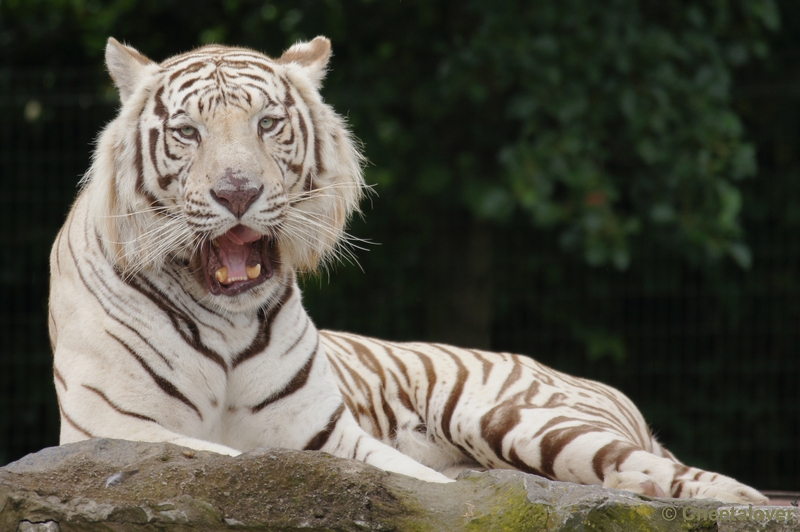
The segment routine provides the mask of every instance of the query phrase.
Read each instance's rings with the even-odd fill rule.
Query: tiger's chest
[[[286,387],[315,353],[317,340],[316,332],[300,303],[299,291],[291,284],[277,291],[282,294],[289,294],[275,310],[238,314],[219,312],[199,302],[169,275],[129,281],[127,291],[136,290],[140,292],[139,305],[128,317],[140,326],[134,334],[145,341],[136,354],[159,371],[174,389],[182,390],[191,404],[195,405],[200,415],[190,416],[176,408],[174,413],[166,412],[172,429],[222,443],[249,441],[264,443],[264,426],[275,436],[275,445],[287,445],[280,435],[289,433],[292,420],[310,406],[303,403],[301,399],[286,402],[273,412],[260,405]],[[124,332],[131,333],[131,327],[123,325]],[[255,426],[259,426],[259,434],[254,434]]]

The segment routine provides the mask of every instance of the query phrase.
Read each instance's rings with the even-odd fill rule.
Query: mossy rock
[[[169,444],[100,439],[41,450],[0,469],[0,530],[21,532],[205,530],[270,531],[312,530],[317,531],[493,531],[640,530],[645,531],[726,530],[710,519],[685,520],[680,516],[683,507],[714,509],[722,505],[712,501],[653,500],[621,491],[551,481],[514,471],[466,472],[453,484],[431,484],[397,474],[388,473],[360,462],[336,458],[325,453],[263,448],[234,458],[211,453],[193,451]],[[677,519],[665,518],[665,508],[675,508]],[[797,520],[776,524],[789,526]]]

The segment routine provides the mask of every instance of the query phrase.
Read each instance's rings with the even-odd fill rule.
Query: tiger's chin
[[[213,296],[225,296],[232,297],[244,294],[272,279],[279,266],[279,248],[275,239],[257,232],[243,225],[237,225],[222,235],[208,240],[202,245],[200,254],[202,279],[209,293]]]

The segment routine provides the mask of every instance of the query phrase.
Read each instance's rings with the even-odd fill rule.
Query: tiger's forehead
[[[290,94],[290,84],[282,71],[282,66],[271,58],[248,49],[211,45],[169,59],[160,64],[164,85],[163,99],[172,106],[181,107],[194,103],[202,111],[213,111],[221,106],[231,105],[245,110],[294,102]]]

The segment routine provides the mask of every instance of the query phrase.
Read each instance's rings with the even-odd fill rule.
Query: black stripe
[[[164,70],[176,67],[182,63],[189,62],[201,62],[205,64],[215,60],[225,66],[229,63],[246,61],[251,67],[272,72],[274,63],[266,56],[245,48],[227,47],[216,45],[208,45],[192,51],[172,57],[164,61],[161,65]],[[190,66],[198,63],[190,63],[190,65],[182,66],[178,73],[174,73],[173,76],[177,76]]]
[[[144,178],[144,172],[143,157],[142,153],[144,149],[140,126],[137,123],[137,146],[135,156],[135,165],[137,170],[136,191],[143,196],[148,201],[150,206],[162,208],[165,206],[145,187]],[[160,213],[157,209],[155,212]]]
[[[212,314],[214,318],[222,320],[229,324],[229,326],[233,326],[234,322],[228,317],[218,313],[197,299],[191,294],[191,293],[185,292],[183,293],[191,300],[192,304],[199,307],[210,314]],[[198,322],[204,327],[213,331],[221,336],[224,336],[225,332],[216,326],[201,320],[196,316]],[[177,286],[181,286],[179,278],[175,274],[175,270],[164,269],[163,273],[172,279]],[[191,266],[187,263],[183,265],[185,269]]]
[[[518,455],[515,448],[511,446],[507,458],[503,452],[503,442],[508,433],[519,424],[521,418],[520,413],[521,407],[515,405],[508,401],[493,406],[488,412],[481,417],[481,436],[488,445],[498,459],[521,471],[534,474],[548,478],[552,478],[522,460]],[[480,463],[490,462],[487,460]]]
[[[183,69],[175,71],[170,75],[169,79],[169,83],[173,83],[175,79],[179,76],[183,75],[187,75],[202,69],[206,62],[202,60],[184,67]]]
[[[464,387],[469,374],[466,367],[457,355],[442,345],[434,344],[435,347],[452,358],[457,367],[456,381],[445,404],[441,417],[441,426],[443,434],[446,440],[457,447],[463,453],[467,456],[471,456],[468,450],[458,443],[453,440],[451,432],[451,423],[453,415],[463,392]]]
[[[321,176],[325,172],[325,168],[324,164],[322,160],[322,147],[319,135],[319,131],[317,128],[312,115],[312,124],[314,135],[314,147],[315,159],[316,167],[315,172],[317,176]]]
[[[294,282],[290,276],[283,292],[278,301],[267,309],[260,308],[258,312],[259,330],[250,345],[232,359],[231,367],[235,368],[240,364],[253,357],[265,351],[271,340],[271,331],[272,325],[277,315],[294,293]]]
[[[169,116],[166,107],[163,102],[163,98],[162,98],[165,88],[165,87],[161,85],[155,94],[154,101],[154,111],[159,118],[163,121],[168,120]]]
[[[605,471],[609,464],[614,463],[614,471],[619,471],[620,466],[629,456],[632,453],[638,449],[631,445],[620,441],[612,441],[604,446],[595,453],[592,462],[594,473],[601,483],[605,480]]]
[[[168,395],[184,403],[196,412],[202,421],[203,417],[198,408],[185,396],[169,381],[165,378],[159,375],[129,346],[122,340],[113,334],[106,330],[105,332],[123,346],[140,364],[143,368],[151,377],[158,386]]]
[[[305,318],[305,324],[301,331],[290,347],[281,354],[279,358],[282,358],[287,355],[291,353],[305,336],[309,328],[311,321],[307,314],[303,313],[300,316]]]
[[[383,436],[382,427],[375,408],[375,401],[373,397],[373,390],[369,384],[359,372],[358,370],[353,368],[347,364],[345,360],[339,359],[338,361],[347,372],[352,380],[362,392],[367,399],[366,403],[369,408],[369,410],[359,403],[358,410],[353,412],[354,416],[360,419],[361,415],[370,417],[372,426],[374,430],[372,436],[382,440]],[[341,347],[348,353],[352,353],[353,344],[349,344],[345,347]],[[351,341],[348,337],[338,337],[342,341],[346,340]],[[334,342],[334,338],[328,337]],[[345,382],[343,378],[341,382]]]
[[[167,364],[170,369],[172,369],[170,362],[157,350],[132,327],[114,316],[104,300],[90,286],[84,275],[76,256],[68,230],[67,242],[69,251],[79,277],[87,291],[94,297],[105,312],[107,316],[116,321],[131,331],[138,336]],[[113,291],[105,282],[102,275],[96,269],[90,261],[89,266],[91,267],[94,279],[98,280],[105,290],[115,296]],[[70,216],[70,230],[71,228],[72,219]],[[125,310],[120,310],[123,314]],[[88,224],[86,229],[88,232]]]
[[[49,325],[52,330],[52,334],[49,335],[50,345],[52,354],[55,354],[56,347],[54,342],[58,335],[58,330],[56,322],[52,312],[52,307],[48,307],[48,321]]]
[[[628,433],[635,432],[639,437],[639,442],[642,447],[646,447],[650,439],[649,434],[641,432],[643,427],[648,431],[647,426],[637,422],[635,413],[630,410],[622,403],[617,395],[622,392],[620,392],[600,383],[586,379],[580,382],[583,387],[592,389],[599,394],[608,398],[622,415],[628,423],[628,427],[624,427],[621,419],[616,416],[610,415],[620,426],[620,430],[624,433]],[[611,421],[613,419],[605,418]],[[634,430],[626,430],[630,428]]]
[[[348,383],[343,372],[339,367],[339,361],[333,357],[330,356],[331,349],[326,349],[326,354],[328,354],[328,359],[331,365],[338,377],[338,382],[340,389],[345,396],[353,396],[354,392]],[[344,386],[344,390],[343,391],[342,386]]]
[[[204,81],[208,79],[207,77],[196,77],[188,80],[183,83],[177,90],[177,92],[182,92],[187,89],[191,87],[199,81]],[[187,98],[193,94],[192,91],[183,98],[182,103],[186,101]]]
[[[430,358],[422,353],[409,349],[409,352],[414,353],[421,361],[425,369],[426,379],[428,387],[426,392],[425,409],[424,420],[425,418],[426,424],[429,420],[430,408],[430,402],[437,380],[436,371]]]
[[[76,430],[81,433],[88,438],[92,438],[96,437],[76,423],[65,411],[61,404],[60,397],[57,397],[57,401],[59,409],[62,419],[70,425]]]
[[[295,375],[283,389],[273,394],[257,405],[250,408],[253,414],[260,411],[270,404],[280,400],[292,394],[303,387],[307,382],[309,376],[319,348],[319,343],[318,341],[313,351],[304,365]]]
[[[113,402],[100,390],[89,385],[83,384],[83,387],[91,391],[99,396],[110,406],[117,412],[121,414],[129,416],[146,421],[157,423],[154,419],[137,413],[125,410],[120,407]]]
[[[173,367],[170,361],[147,339],[135,328],[113,315],[102,299],[90,288],[83,278],[79,268],[79,273],[82,280],[84,280],[84,284],[87,289],[97,300],[106,313],[107,316],[126,328],[132,333],[136,335],[143,342],[172,370]],[[93,277],[102,287],[107,292],[114,296],[119,297],[106,282],[102,275],[97,270],[93,264],[89,261],[89,265],[92,270]],[[125,314],[124,308],[120,308],[120,304],[116,304],[117,309],[120,313]],[[113,304],[114,297],[111,298]]]
[[[161,132],[158,128],[151,128],[149,131],[149,154],[154,171],[158,174],[157,180],[159,185],[162,190],[166,190],[169,186],[178,176],[174,174],[164,175],[160,173],[157,150],[160,136],[166,137],[166,132],[162,130],[167,126],[163,125]],[[166,152],[166,138],[163,142]]]
[[[495,401],[499,401],[505,392],[515,383],[521,378],[522,372],[521,365],[517,361],[512,358],[512,369],[504,382],[499,390],[495,399]]]
[[[565,447],[571,443],[577,438],[586,434],[597,432],[606,432],[603,428],[586,424],[588,425],[582,425],[553,429],[544,435],[540,444],[540,467],[543,474],[548,478],[552,479],[556,478],[554,470],[554,465],[556,460]]]
[[[155,305],[165,313],[170,320],[174,328],[185,342],[198,352],[218,365],[227,373],[228,368],[223,356],[204,344],[197,325],[188,314],[179,309],[155,286],[142,276],[127,278],[120,277],[122,281],[150,299]]]
[[[54,362],[53,367],[54,378],[64,387],[64,389],[68,391],[68,387],[63,377],[58,370]]]
[[[256,75],[252,73],[240,71],[235,71],[231,77],[238,80],[240,78],[247,78],[252,80],[261,84],[269,84],[270,82],[264,77]],[[231,61],[226,61],[228,66],[235,66],[235,62]],[[243,62],[242,70],[248,69],[248,64]]]
[[[475,350],[469,350],[470,353],[482,363],[483,375],[483,384],[486,385],[492,370],[494,367],[494,363],[490,361],[483,357],[479,351]]]
[[[344,403],[341,403],[335,412],[333,413],[325,427],[312,438],[306,445],[303,450],[310,450],[315,451],[321,449],[327,442],[335,427],[342,415],[345,409]]]
[[[361,440],[365,437],[362,435],[360,435],[353,450],[352,459],[356,460],[357,458],[357,454],[360,444]]]
[[[391,344],[387,342],[382,342],[382,345],[385,350],[387,354],[392,360],[398,368],[403,376],[406,386],[410,386],[411,383],[407,367],[401,358],[402,354],[399,356],[394,354],[393,349],[399,349],[408,350],[404,347],[396,344]]]
[[[237,57],[247,57],[249,60],[244,61],[233,59],[223,59],[223,64],[227,67],[231,67],[234,69],[240,69],[253,68],[257,70],[262,70],[270,73],[271,75],[274,71],[271,65],[263,61],[266,58],[253,54],[240,53],[238,52],[234,55]]]
[[[389,405],[384,395],[387,385],[386,373],[380,362],[370,349],[369,347],[351,337],[347,337],[354,352],[365,367],[377,375],[381,382],[379,390],[379,397],[381,409],[386,417],[388,425],[386,435],[391,439],[395,437],[397,432],[397,420],[394,412]],[[378,438],[383,438],[382,429],[379,424],[376,428],[379,432]],[[375,411],[374,405],[370,405],[371,410]],[[377,413],[375,416],[377,422]]]
[[[54,248],[56,251],[55,255],[56,261],[56,265],[57,273],[59,274],[61,273],[60,256],[60,248],[61,240],[65,229],[61,229],[58,233],[54,244]]]

